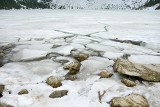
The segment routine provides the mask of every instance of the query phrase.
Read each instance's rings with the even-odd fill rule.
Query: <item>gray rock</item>
[[[123,83],[128,87],[132,87],[136,86],[136,83],[135,82],[128,79],[124,79],[124,78],[120,81]]]
[[[54,88],[60,87],[62,84],[59,78],[52,76],[50,76],[46,81],[47,84]]]
[[[111,100],[111,107],[149,107],[148,101],[146,100],[147,99],[142,96],[143,95],[135,94],[131,94],[129,95],[124,97],[120,97],[114,98]]]
[[[139,64],[130,62],[129,60],[121,59],[118,58],[114,64],[113,67],[114,71],[117,72],[121,74],[125,74],[126,75],[138,77],[143,79],[147,81],[158,81],[156,82],[160,81],[160,64]]]
[[[68,90],[60,90],[52,92],[49,96],[51,98],[59,98],[64,96],[68,94]]]

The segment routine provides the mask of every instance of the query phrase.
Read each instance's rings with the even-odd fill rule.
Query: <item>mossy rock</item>
[[[19,92],[18,91],[18,95],[28,94],[29,93],[27,89],[24,89]]]

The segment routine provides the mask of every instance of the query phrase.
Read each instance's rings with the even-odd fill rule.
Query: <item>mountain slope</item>
[[[152,6],[159,3],[159,0],[149,0],[151,1],[145,0],[0,0],[0,9],[18,9],[22,8],[27,9],[33,8],[32,9],[42,8],[42,9],[46,8],[59,9],[117,9],[144,9],[142,8]]]
[[[147,3],[143,6],[145,7],[149,7],[157,5],[156,8],[156,9],[160,9],[160,0],[149,0],[151,1],[147,1]]]
[[[56,9],[57,8],[58,8],[62,6],[65,8],[71,8],[86,9],[135,9],[145,4],[147,0],[54,0],[51,2],[57,5]]]

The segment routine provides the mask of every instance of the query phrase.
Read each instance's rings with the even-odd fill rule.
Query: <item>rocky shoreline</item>
[[[79,74],[81,74],[81,71],[84,65],[83,62],[88,60],[88,58],[93,57],[100,57],[104,56],[99,54],[102,52],[88,49],[78,49],[80,50],[75,49],[71,49],[69,54],[67,53],[66,55],[61,53],[49,52],[38,51],[40,52],[39,56],[25,56],[29,58],[27,59],[20,59],[19,57],[13,60],[12,60],[14,56],[19,54],[19,52],[14,52],[19,49],[15,49],[20,45],[11,44],[7,44],[0,47],[1,63],[1,67],[6,64],[8,63],[12,63],[15,61],[20,63],[27,62],[32,62],[50,59],[54,62],[61,63],[63,67],[63,69],[68,71],[68,73],[62,77],[57,77],[53,75],[49,77],[46,80],[46,84],[54,88],[57,88],[62,86],[64,80],[79,81],[84,77],[80,78]],[[109,72],[106,70],[96,69],[102,71],[95,75],[99,76],[101,77],[99,79],[104,78],[102,79],[112,78],[112,75],[115,75],[115,73],[120,73],[117,75],[128,75],[130,79],[130,81],[127,76],[121,80],[118,81],[120,81],[128,87],[133,87],[139,85],[133,81],[139,81],[139,78],[144,79],[141,81],[145,80],[149,82],[155,81],[156,82],[160,81],[160,79],[159,64],[152,64],[148,65],[135,63],[130,62],[123,54],[121,57],[117,58],[112,66],[113,66],[114,73]],[[132,94],[127,96],[128,97],[116,98],[116,97],[110,100],[111,104],[110,102],[111,107],[115,107],[120,106],[118,107],[134,106],[145,107],[149,107],[148,101],[145,99],[143,95],[133,93],[133,95]],[[56,90],[49,95],[50,98],[59,98],[67,95],[67,94],[69,90]],[[0,88],[0,93],[2,98],[3,96],[3,92],[4,92],[11,89],[5,89],[5,84],[1,83]],[[27,94],[31,93],[26,89],[23,89],[16,94],[20,95]],[[1,107],[13,107],[9,105],[7,105],[3,104],[5,103],[0,103]],[[68,42],[68,43],[74,40],[74,38],[73,37],[69,37],[66,43]],[[101,100],[104,95],[105,94],[101,95],[99,93],[100,104]],[[54,45],[50,48],[57,48],[61,47],[61,45],[55,47]],[[45,39],[34,39],[37,41],[42,41]],[[60,58],[58,60],[58,57],[62,57]],[[137,78],[135,80],[135,77],[139,77]],[[129,96],[133,96],[133,97],[129,97]],[[62,38],[58,39],[61,40]]]

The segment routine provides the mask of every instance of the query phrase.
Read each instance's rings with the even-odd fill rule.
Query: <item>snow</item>
[[[36,50],[30,49],[24,49],[18,52],[14,55],[14,60],[24,60],[22,61],[26,60],[30,60],[37,59],[45,57],[48,53],[47,51]]]
[[[60,54],[67,55],[69,55],[72,49],[74,49],[74,47],[72,46],[63,46],[59,47],[53,50],[56,52]]]
[[[91,10],[13,10],[0,10],[0,45],[11,43],[13,43],[17,46],[12,50],[10,54],[13,55],[5,65],[0,68],[1,75],[0,76],[0,84],[4,84],[6,88],[3,93],[3,96],[0,100],[0,102],[5,102],[16,107],[51,107],[54,105],[58,107],[110,107],[109,101],[114,97],[121,97],[133,93],[138,93],[144,95],[147,99],[151,107],[159,107],[160,103],[159,100],[160,94],[160,83],[137,82],[137,86],[130,88],[121,83],[122,75],[113,72],[112,67],[115,59],[127,54],[131,55],[127,58],[133,62],[145,64],[160,64],[160,26],[160,16],[159,11],[123,11]],[[78,79],[74,81],[64,80],[64,76],[69,72],[67,70],[63,70],[63,65],[60,61],[66,60],[70,63],[75,61],[71,56],[71,52],[76,50],[82,52],[87,53],[90,55],[88,59],[81,62],[82,65],[80,71],[77,75]],[[62,82],[62,86],[57,88],[53,88],[44,83],[49,76],[55,76],[61,78]],[[52,99],[48,97],[53,91],[63,89],[69,90],[69,94],[61,98]],[[145,46],[139,46],[127,43],[122,43],[109,40],[117,38],[120,40],[130,40],[147,42]],[[111,78],[102,79],[97,74],[103,70],[105,70],[114,74]],[[99,90],[102,94],[105,89],[106,93],[102,99],[102,103],[99,103],[98,94]],[[27,89],[30,93],[22,96],[17,94],[22,89]],[[12,94],[8,94],[10,90]],[[100,0],[95,1],[100,3]],[[107,31],[104,28],[106,25]]]
[[[131,55],[131,57],[129,57],[129,60],[136,63],[147,64],[159,64],[160,62],[160,56],[144,55]]]
[[[131,8],[136,8],[144,4],[147,0],[140,0],[142,1],[138,0],[113,0],[115,1],[111,0],[53,0],[52,3],[57,5],[56,8],[60,8],[60,6],[64,6],[67,9],[82,9],[80,8],[85,9],[126,9],[128,4]]]
[[[122,53],[118,53],[112,52],[106,51],[108,52],[105,52],[103,56],[108,58],[111,59],[116,59],[122,56],[124,54]]]

